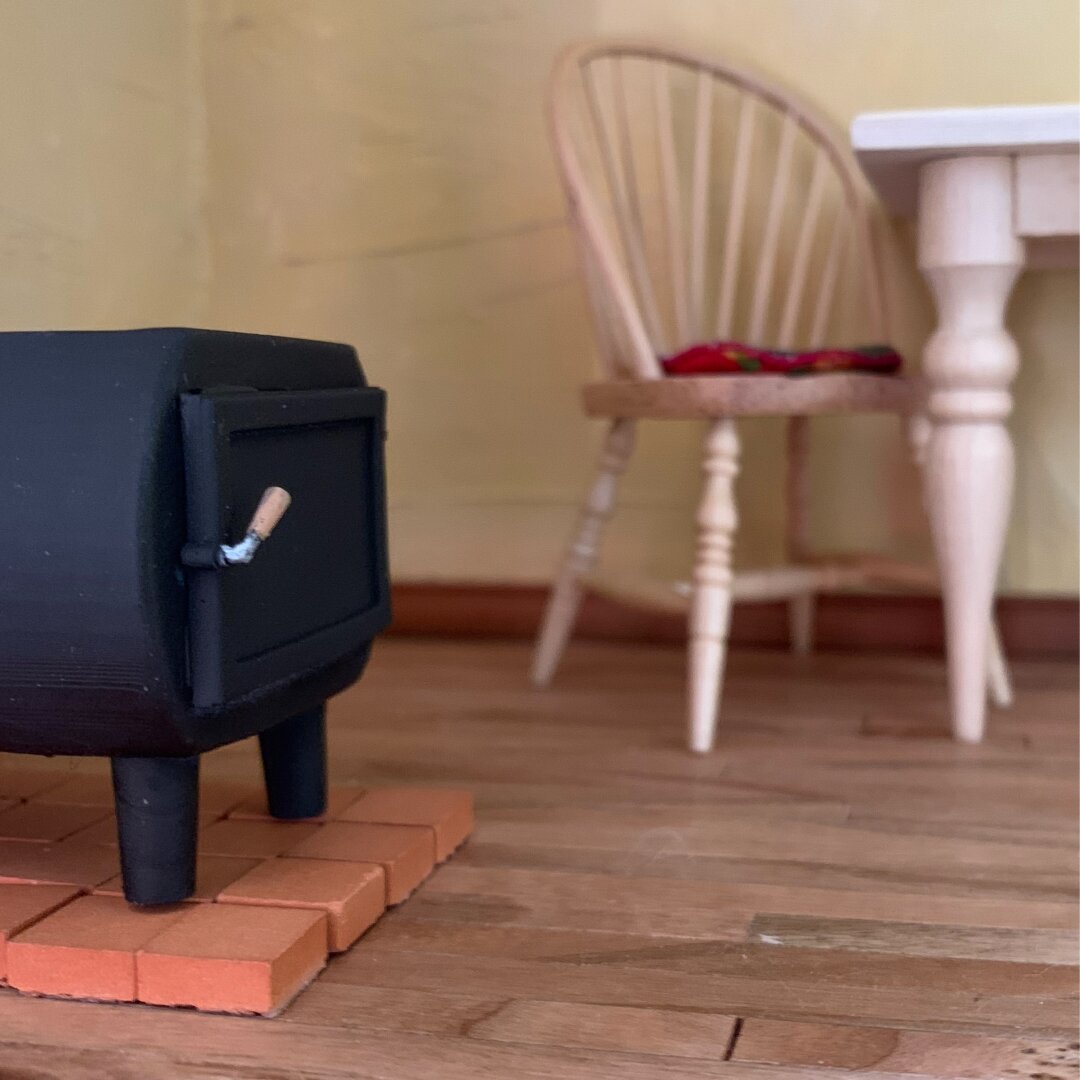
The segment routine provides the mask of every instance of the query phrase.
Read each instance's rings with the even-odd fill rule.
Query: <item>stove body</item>
[[[137,902],[166,902],[193,883],[194,788],[199,753],[251,735],[260,735],[272,812],[284,817],[315,816],[325,795],[324,701],[360,677],[374,637],[389,621],[384,478],[385,396],[367,385],[353,349],[344,345],[214,331],[158,330],[0,334],[0,750],[40,754],[105,755],[113,761],[126,894]],[[240,540],[262,492],[271,485],[287,489],[293,501],[272,535],[246,566],[221,563],[219,550]],[[148,799],[154,810],[135,821]]]

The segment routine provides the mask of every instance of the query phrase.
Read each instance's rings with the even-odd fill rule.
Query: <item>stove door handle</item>
[[[255,534],[261,542],[269,537],[291,504],[291,494],[279,486],[272,486],[265,489],[245,531],[248,535]]]
[[[291,503],[291,496],[285,489],[273,485],[265,490],[245,531],[245,538],[236,545],[219,544],[212,542],[188,542],[181,551],[181,564],[192,569],[210,570],[250,563],[259,547],[272,533]]]
[[[279,486],[272,486],[265,489],[246,529],[244,539],[236,545],[220,545],[218,549],[218,566],[239,565],[250,563],[261,544],[269,537],[289,507],[292,498],[289,492]]]

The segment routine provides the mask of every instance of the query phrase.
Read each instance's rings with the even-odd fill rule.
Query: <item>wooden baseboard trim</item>
[[[396,584],[393,589],[394,618],[390,633],[417,636],[532,639],[541,619],[547,591],[544,586],[419,582]],[[829,650],[942,652],[943,624],[940,598],[925,595],[823,594],[818,603],[817,646]],[[998,599],[998,620],[1007,653],[1014,657],[1070,659],[1080,656],[1080,599],[1073,597],[1005,597]],[[685,620],[675,613],[656,611],[591,593],[584,601],[574,636],[585,639],[678,645],[686,641]],[[736,646],[787,648],[787,613],[782,602],[737,604],[732,617],[731,643]]]

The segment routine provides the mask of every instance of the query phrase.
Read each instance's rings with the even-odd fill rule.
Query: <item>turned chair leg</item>
[[[259,742],[269,811],[273,817],[285,820],[294,820],[318,817],[326,811],[327,781],[325,706],[320,706],[290,718],[260,733]]]
[[[812,593],[805,593],[794,597],[788,601],[789,646],[792,653],[799,656],[807,656],[813,652],[815,640],[816,606],[816,596]]]
[[[149,905],[179,902],[191,896],[195,889],[198,813],[199,757],[180,758],[113,758],[111,763],[124,893],[126,899],[132,904]]]
[[[987,666],[988,687],[990,700],[995,706],[1006,708],[1013,704],[1013,694],[1008,664],[1004,651],[996,619],[992,617],[990,625]]]
[[[811,496],[809,477],[810,428],[808,416],[797,416],[789,419],[787,426],[786,527],[786,556],[791,565],[797,565],[806,555],[809,549],[810,514]],[[814,649],[816,598],[812,592],[793,596],[788,602],[789,643],[791,651],[797,655],[809,655]]]
[[[737,517],[734,495],[734,482],[738,469],[739,443],[734,421],[726,419],[711,423],[706,439],[704,463],[705,483],[698,513],[698,548],[694,571],[689,631],[688,728],[689,749],[696,752],[707,752],[713,747],[724,670],[732,597],[731,556]]]
[[[581,602],[580,581],[592,568],[596,560],[602,531],[614,508],[616,490],[619,478],[625,470],[633,449],[635,426],[633,420],[620,419],[613,422],[603,444],[597,474],[581,512],[580,518],[550,594],[535,648],[531,678],[536,686],[545,686],[551,681],[572,631]]]

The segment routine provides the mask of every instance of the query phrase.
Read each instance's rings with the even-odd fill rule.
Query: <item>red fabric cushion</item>
[[[759,348],[739,341],[720,341],[693,345],[661,360],[666,375],[681,376],[716,374],[777,373],[791,375],[800,375],[831,371],[860,371],[881,374],[895,374],[902,364],[902,357],[892,348],[885,345],[876,345],[842,348],[828,348],[805,351],[786,351]]]

